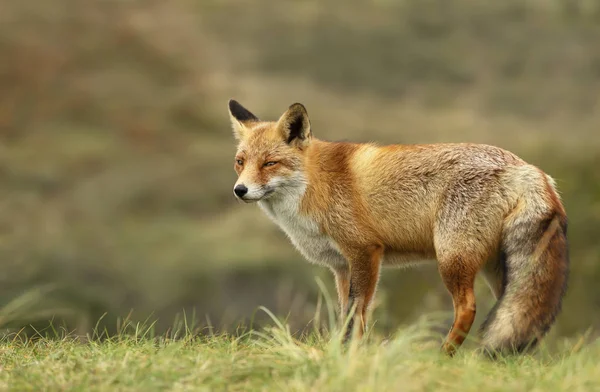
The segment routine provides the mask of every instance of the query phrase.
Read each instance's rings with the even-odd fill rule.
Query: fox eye
[[[236,163],[241,166],[243,165],[244,161],[241,159],[236,159]]]
[[[263,165],[266,167],[273,166],[279,162],[272,161],[268,161],[270,162],[267,162]]]

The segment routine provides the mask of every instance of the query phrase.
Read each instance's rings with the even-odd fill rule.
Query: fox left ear
[[[248,125],[253,122],[257,122],[260,121],[256,116],[245,108],[239,103],[232,99],[229,102],[229,108],[230,118],[235,136],[237,140],[243,139],[249,131]]]
[[[289,107],[289,108],[281,117],[278,121],[277,126],[288,144],[303,147],[308,143],[312,135],[310,123],[306,109],[301,103],[295,103]]]

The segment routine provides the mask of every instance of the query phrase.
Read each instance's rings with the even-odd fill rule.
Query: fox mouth
[[[240,198],[238,198],[246,203],[251,203],[256,202],[267,199],[275,192],[275,188],[266,188],[268,189],[264,189],[264,193],[259,197],[249,197],[245,196]]]

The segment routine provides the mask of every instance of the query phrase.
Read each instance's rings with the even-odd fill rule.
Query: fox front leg
[[[350,265],[350,279],[346,312],[351,316],[344,337],[344,342],[348,342],[354,336],[360,339],[364,334],[366,328],[367,318],[367,312],[374,296],[379,278],[379,275],[383,253],[383,246],[368,246],[364,248],[351,250],[346,252]]]
[[[350,284],[350,271],[348,267],[344,268],[331,268],[334,275],[338,297],[340,319],[343,321],[347,314],[348,310],[348,304]]]

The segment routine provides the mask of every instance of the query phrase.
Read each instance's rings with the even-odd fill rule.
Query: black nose
[[[248,192],[248,188],[244,185],[242,184],[235,186],[234,191],[235,195],[241,198],[242,197]]]

